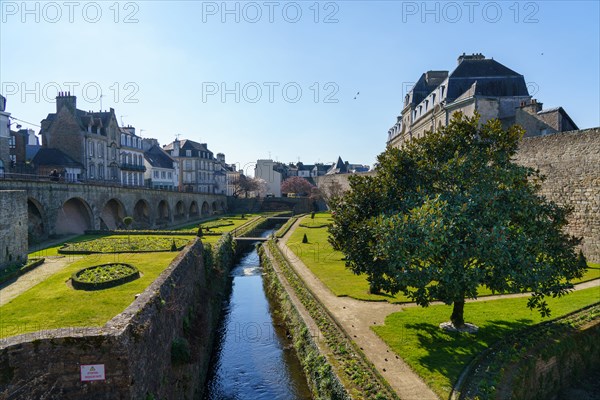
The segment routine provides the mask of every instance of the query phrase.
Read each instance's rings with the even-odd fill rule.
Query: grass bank
[[[462,334],[445,332],[439,328],[439,323],[449,320],[452,310],[452,306],[439,305],[426,308],[416,307],[407,307],[401,312],[392,314],[386,318],[385,325],[372,327],[374,331],[423,378],[426,383],[442,398],[448,398],[452,387],[467,364],[478,354],[507,335],[549,319],[543,319],[537,311],[531,311],[526,306],[528,297],[474,302],[465,304],[465,320],[478,326],[480,331],[475,334]],[[574,292],[562,298],[548,300],[552,313],[552,318],[557,318],[594,303],[600,301],[600,289],[596,287]]]

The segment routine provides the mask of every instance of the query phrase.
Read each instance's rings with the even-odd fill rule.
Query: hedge
[[[139,270],[130,264],[122,263],[107,263],[93,266],[81,269],[71,275],[71,280],[72,284],[75,289],[84,290],[99,290],[114,287],[138,279],[140,276]],[[107,267],[115,265],[123,265],[127,267],[132,271],[129,274],[109,280],[98,282],[87,282],[80,279],[80,275],[86,271],[97,268]]]
[[[0,284],[1,284],[9,280],[20,276],[28,272],[41,265],[45,262],[45,258],[30,258],[26,264],[22,266],[16,265],[10,266],[3,270],[0,274]]]

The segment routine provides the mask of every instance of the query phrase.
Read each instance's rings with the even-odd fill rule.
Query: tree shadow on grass
[[[462,371],[475,356],[490,346],[507,336],[528,327],[534,321],[527,319],[521,319],[513,321],[493,320],[484,323],[475,334],[451,332],[444,331],[437,325],[425,323],[406,324],[407,334],[414,334],[417,338],[418,347],[426,351],[426,355],[418,358],[418,362],[429,371],[438,373],[446,377],[454,384]]]

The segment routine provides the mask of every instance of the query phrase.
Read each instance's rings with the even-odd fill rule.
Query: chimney
[[[222,163],[224,164],[225,162],[225,154],[223,153],[218,153],[217,156],[217,160]]]
[[[527,112],[531,114],[535,114],[541,111],[542,109],[543,103],[538,102],[537,99],[531,99],[530,103],[528,105],[526,101],[521,101],[520,106],[520,108]]]
[[[180,142],[178,138],[176,138],[173,143],[173,149],[172,156],[177,157],[179,157],[180,147]]]
[[[485,56],[481,53],[474,53],[470,55],[466,55],[463,51],[463,54],[459,56],[457,60],[459,65],[462,61],[467,60],[485,60]]]
[[[0,95],[0,112],[4,112],[6,108],[6,98],[4,96]]]
[[[76,96],[71,96],[70,92],[59,92],[58,96],[56,98],[56,112],[58,113],[64,107],[62,106],[67,106],[70,110],[70,111],[74,113],[76,108]]]

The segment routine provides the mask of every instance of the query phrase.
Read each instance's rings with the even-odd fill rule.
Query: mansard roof
[[[213,156],[213,152],[208,149],[206,143],[199,143],[191,140],[185,139],[180,141],[180,150],[192,150],[196,152],[202,151],[210,153],[211,158]],[[163,147],[164,150],[169,152],[173,150],[173,146],[174,142],[171,142]]]
[[[158,168],[163,168],[172,169],[174,168],[173,164],[174,160],[164,151],[157,145],[153,145],[148,151],[144,152],[144,158],[149,162],[151,166]]]
[[[447,102],[452,102],[472,87],[476,83],[475,95],[500,97],[501,96],[529,96],[528,90],[523,76],[492,59],[467,59],[461,61],[455,70],[449,75],[448,79],[446,97]]]

